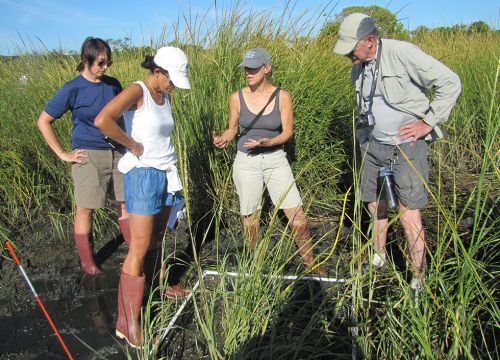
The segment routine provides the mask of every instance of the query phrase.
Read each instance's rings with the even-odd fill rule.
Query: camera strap
[[[373,99],[375,91],[379,73],[380,60],[382,51],[382,42],[383,41],[379,40],[378,45],[377,54],[375,62],[375,66],[374,73],[372,81],[371,88],[368,100],[368,109],[366,113],[368,114],[372,114]],[[365,76],[365,70],[366,64],[364,61],[363,66],[360,87],[360,100],[358,106],[358,114],[362,113],[363,88]]]
[[[264,107],[262,109],[255,117],[249,125],[249,126],[244,128],[244,130],[240,132],[240,136],[243,136],[247,134],[253,127],[257,121],[263,114],[268,105],[271,103],[276,96],[280,89],[280,87],[277,87],[273,93],[271,95],[268,101]]]

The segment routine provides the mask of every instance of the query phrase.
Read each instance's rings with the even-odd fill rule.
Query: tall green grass
[[[387,272],[379,273],[361,266],[370,257],[372,239],[362,225],[363,206],[357,200],[346,207],[346,177],[355,179],[350,192],[357,195],[357,168],[360,162],[352,136],[353,89],[350,83],[350,62],[332,53],[335,38],[317,38],[311,35],[320,22],[319,13],[288,17],[290,3],[286,4],[281,16],[245,10],[238,1],[218,10],[214,21],[205,20],[213,14],[186,14],[180,25],[166,26],[159,39],[151,39],[151,45],[117,52],[109,75],[117,77],[124,86],[147,75],[139,65],[145,55],[154,53],[154,47],[170,43],[180,46],[188,53],[192,91],[176,90],[172,97],[176,128],[175,137],[189,214],[188,225],[194,249],[193,265],[185,280],[198,279],[211,257],[210,267],[221,272],[228,270],[254,274],[252,278],[223,276],[202,284],[194,297],[193,338],[199,355],[214,358],[258,359],[331,358],[350,355],[353,340],[359,358],[498,358],[496,335],[499,327],[498,296],[498,191],[499,185],[498,156],[498,75],[500,50],[498,34],[428,35],[411,40],[459,73],[464,89],[449,121],[445,125],[446,139],[430,147],[431,179],[429,186],[432,201],[424,212],[428,253],[425,289],[416,299],[408,289],[408,270],[392,262]],[[312,300],[304,303],[297,300],[300,284],[261,276],[261,274],[279,275],[290,270],[300,275],[302,270],[295,266],[296,252],[291,235],[272,211],[263,214],[262,238],[256,251],[251,255],[244,246],[238,204],[231,178],[231,165],[236,151],[234,142],[227,150],[217,151],[211,146],[210,131],[225,129],[228,119],[227,100],[230,94],[245,85],[243,75],[237,66],[246,49],[259,46],[267,48],[273,57],[273,82],[291,92],[294,104],[296,161],[292,164],[310,218],[331,220],[331,227],[314,240],[321,260],[338,276],[349,279],[344,285],[313,292]],[[28,51],[17,58],[0,63],[0,105],[3,117],[0,129],[0,224],[3,238],[15,239],[45,225],[50,218],[53,233],[64,234],[71,222],[71,183],[68,166],[59,162],[44,143],[34,123],[47,100],[66,81],[74,77],[77,58],[53,54],[33,54]],[[151,299],[143,320],[150,340],[173,316],[175,305]],[[56,122],[56,130],[68,149],[71,126],[68,115]],[[391,219],[397,239],[392,246],[405,254],[405,245],[396,216]],[[97,223],[109,227],[111,211],[102,211]],[[18,80],[22,74],[29,78],[25,85]],[[139,354],[145,359],[150,347]],[[350,226],[343,225],[342,218],[349,219]]]

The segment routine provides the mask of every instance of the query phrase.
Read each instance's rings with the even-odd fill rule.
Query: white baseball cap
[[[155,64],[168,72],[169,76],[175,87],[183,89],[191,89],[188,77],[188,61],[184,52],[179,48],[170,46],[166,46],[158,49],[154,57]]]

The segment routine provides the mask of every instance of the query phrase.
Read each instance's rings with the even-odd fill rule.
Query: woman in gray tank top
[[[213,142],[216,147],[224,150],[240,131],[240,136],[237,143],[237,155],[233,165],[233,178],[240,201],[240,208],[246,235],[249,239],[251,249],[253,249],[257,240],[263,191],[265,185],[274,204],[285,212],[296,240],[303,263],[311,272],[321,275],[326,271],[314,261],[313,252],[310,241],[310,235],[300,196],[289,164],[282,146],[291,138],[293,133],[293,114],[291,96],[287,91],[277,89],[272,83],[269,77],[271,73],[271,57],[264,48],[254,48],[246,52],[239,66],[243,67],[248,86],[231,95],[229,101],[229,128],[221,135],[214,134]],[[262,109],[262,115],[254,121]],[[275,92],[275,98],[268,102]]]

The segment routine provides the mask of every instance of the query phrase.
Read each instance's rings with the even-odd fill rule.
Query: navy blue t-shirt
[[[96,117],[106,104],[118,94],[122,89],[120,82],[114,78],[106,76],[101,77],[101,82],[97,83],[91,82],[80,75],[68,82],[53,96],[44,109],[46,113],[55,118],[59,118],[69,109],[72,113],[72,149],[111,149],[112,147],[106,140],[101,131],[93,124]]]

